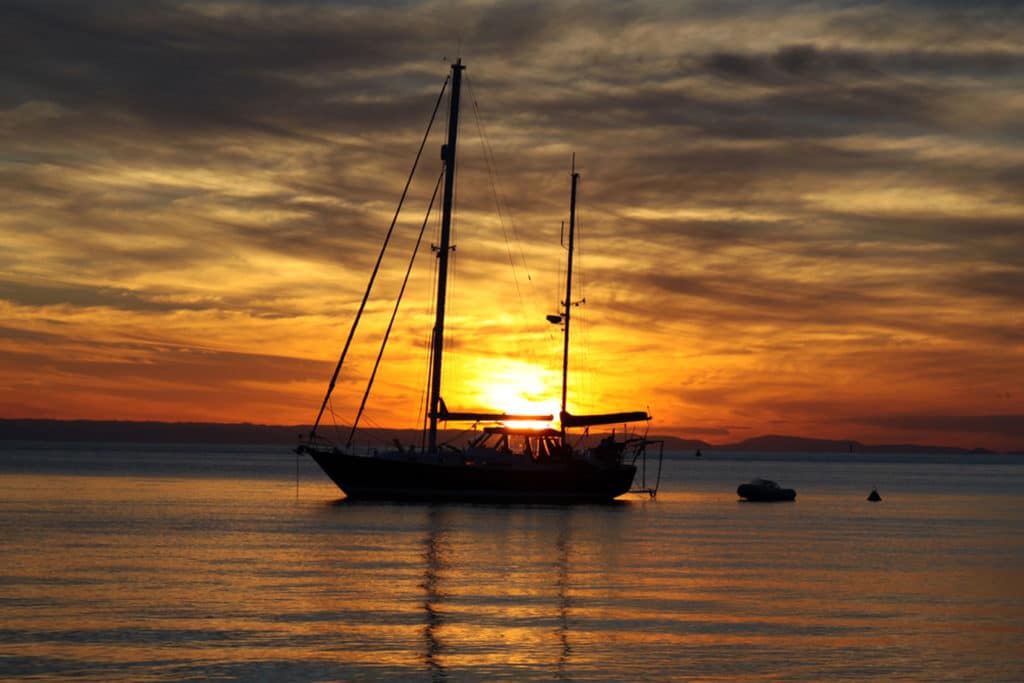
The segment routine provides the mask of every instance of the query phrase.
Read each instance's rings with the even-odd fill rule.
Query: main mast
[[[429,417],[428,452],[437,452],[437,429],[441,399],[441,386],[448,262],[451,249],[450,238],[455,169],[461,77],[461,73],[464,68],[459,58],[452,66],[452,89],[451,94],[447,144],[442,147],[442,159],[445,165],[445,178],[443,198],[440,245],[438,247],[438,276],[435,323],[433,333],[432,372],[430,394]]]

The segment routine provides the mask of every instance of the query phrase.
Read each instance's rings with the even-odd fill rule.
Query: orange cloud
[[[571,362],[571,411],[651,409],[654,429],[722,441],[769,432],[873,441],[911,441],[1024,449],[1013,419],[1023,414],[1024,356],[1024,223],[1020,18],[995,6],[937,12],[916,6],[775,5],[766,8],[594,7],[583,17],[554,4],[530,10],[499,3],[463,7],[467,75],[445,394],[449,406],[548,404],[558,393],[560,339],[543,317],[558,310],[565,256],[558,242],[568,203],[568,159],[575,151],[581,173],[579,299]],[[434,46],[448,44],[448,30],[428,3],[393,9],[338,7],[261,9],[168,2],[155,20],[145,5],[0,11],[16,64],[0,75],[5,99],[0,108],[0,314],[0,414],[4,416],[302,423],[312,421],[446,69]],[[433,255],[423,249],[366,418],[384,427],[419,424],[430,327]],[[399,232],[332,406],[344,423],[358,403],[438,169],[437,141],[431,141],[398,227]]]

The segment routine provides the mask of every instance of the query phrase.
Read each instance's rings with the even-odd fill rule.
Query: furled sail
[[[588,415],[572,415],[567,412],[561,412],[561,423],[563,428],[585,427],[592,426],[647,421],[652,418],[644,411],[635,411],[633,412],[626,412]]]

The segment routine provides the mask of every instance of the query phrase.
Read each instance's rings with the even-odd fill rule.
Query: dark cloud
[[[63,2],[12,0],[0,6],[0,40],[8,57],[0,74],[0,191],[3,205],[0,296],[14,312],[5,337],[19,344],[39,333],[32,312],[49,306],[149,315],[153,329],[179,312],[211,318],[228,313],[259,321],[348,314],[363,287],[448,65],[461,44],[468,65],[463,131],[475,132],[478,112],[492,155],[485,162],[476,141],[464,136],[460,156],[459,276],[478,293],[497,294],[499,268],[519,259],[502,240],[521,237],[537,279],[558,279],[558,222],[567,211],[569,153],[574,150],[584,174],[580,211],[588,292],[601,323],[616,331],[624,349],[660,357],[677,346],[680,330],[704,330],[691,355],[714,366],[812,356],[817,333],[840,337],[832,363],[956,386],[964,372],[987,378],[1018,374],[1024,255],[1020,92],[1024,61],[1018,38],[1024,17],[1013,3],[818,4],[529,2],[467,3]],[[426,202],[413,199],[386,277],[402,269]],[[437,140],[430,140],[413,197],[429,194],[437,167]],[[488,222],[498,188],[472,180],[491,176],[504,176],[506,224]],[[728,406],[739,391],[718,379],[692,391]],[[750,377],[749,407],[777,388],[770,377]],[[790,408],[818,416],[801,394]],[[513,298],[498,295],[490,305],[505,310]],[[495,323],[466,316],[491,332]],[[245,362],[225,355],[210,362]]]
[[[0,326],[0,339],[4,339],[13,341],[17,343],[44,344],[51,344],[66,341],[66,338],[58,334],[34,330],[28,330],[4,326]]]
[[[0,280],[0,298],[20,306],[37,307],[59,305],[68,305],[76,307],[107,307],[140,311],[161,312],[180,310],[204,310],[216,306],[216,302],[162,301],[143,296],[136,292],[116,287],[100,287],[62,283],[30,283]]]
[[[1024,267],[1015,269],[991,272],[983,272],[969,271],[958,275],[947,284],[947,288],[957,294],[968,295],[974,294],[986,297],[990,297],[1006,305],[1015,307],[1019,310],[1024,310]]]
[[[739,81],[738,86],[728,88],[731,94],[749,92],[743,99],[723,102],[701,102],[715,114],[711,119],[716,125],[703,125],[704,134],[733,138],[782,138],[819,139],[868,131],[889,133],[943,127],[942,97],[945,93],[929,83],[908,79],[897,66],[864,53],[822,50],[812,45],[791,45],[766,54],[713,53],[705,57],[701,66],[710,74],[728,82]]]
[[[704,58],[704,65],[709,71],[727,78],[735,78],[755,83],[774,85],[785,85],[808,79],[817,80],[838,76],[872,77],[881,75],[870,56],[862,52],[822,50],[811,44],[786,45],[769,55],[748,55],[732,52],[715,52]]]
[[[330,107],[331,89],[303,83],[300,76],[312,70],[343,66],[351,76],[339,86],[365,93],[371,80],[357,71],[381,58],[387,50],[391,60],[415,34],[399,12],[393,12],[393,22],[367,21],[365,13],[238,5],[218,14],[202,12],[202,7],[161,2],[65,3],[8,3],[2,36],[9,50],[20,57],[7,75],[7,97],[48,98],[70,107],[85,106],[98,111],[115,109],[141,117],[162,128],[189,133],[198,128],[230,129],[249,128],[265,132],[286,132],[282,118],[308,129],[326,120],[315,117],[329,113],[369,125],[381,118],[381,104],[370,101],[360,106]],[[404,100],[395,110],[423,110]]]
[[[825,48],[812,44],[791,44],[769,53],[714,52],[702,58],[702,66],[712,73],[723,77],[763,85],[779,87],[810,83],[849,81],[868,81],[940,75],[946,77],[956,74],[981,75],[987,78],[1020,75],[1024,65],[1024,55],[1003,49],[979,50],[969,48],[956,50],[902,49],[877,51]]]
[[[332,363],[267,354],[243,354],[165,344],[110,344],[94,343],[88,356],[79,354],[55,359],[34,348],[12,351],[0,349],[0,362],[6,367],[47,367],[48,387],[41,392],[38,387],[26,386],[22,404],[18,408],[20,414],[52,414],[54,404],[45,403],[58,394],[62,418],[69,412],[97,418],[96,407],[112,401],[137,406],[152,418],[166,415],[166,411],[184,411],[189,419],[239,421],[245,411],[262,402],[276,402],[296,382],[318,382],[329,376]]]
[[[381,8],[365,6],[235,4],[214,12],[200,6],[167,2],[57,3],[7,3],[2,39],[18,60],[5,76],[5,96],[12,103],[39,98],[90,111],[96,120],[122,113],[182,137],[248,130],[261,134],[309,136],[341,126],[356,126],[365,131],[418,126],[418,114],[428,108],[439,68],[427,68],[425,47],[444,43],[445,13],[423,3]],[[812,43],[797,43],[759,54],[722,51],[684,57],[682,71],[699,68],[727,79],[772,86],[775,91],[756,101],[713,100],[677,91],[594,92],[592,96],[566,89],[553,101],[548,88],[539,88],[530,108],[536,117],[548,101],[551,121],[614,128],[628,114],[642,116],[647,122],[697,127],[706,134],[765,137],[826,135],[838,124],[827,117],[900,122],[932,119],[935,91],[899,77],[909,68],[935,59],[934,71],[947,71],[959,64],[970,70],[1013,72],[1021,66],[1020,56],[1003,52],[954,54],[917,51],[893,55],[824,48]],[[583,30],[607,31],[658,18],[651,8],[591,4],[584,9],[552,7],[545,3],[501,3],[480,8],[462,7],[462,31],[475,37],[472,46],[484,61],[500,56],[509,61],[555,39],[567,17]],[[620,59],[589,60],[581,77],[599,84],[652,84],[671,75],[648,64],[631,74]],[[531,90],[508,76],[497,76],[493,90],[531,99]]]
[[[716,328],[725,320],[742,320],[746,324],[771,325],[790,330],[808,327],[846,329],[884,325],[899,329],[919,329],[932,323],[909,320],[899,313],[898,301],[883,282],[848,286],[818,283],[811,287],[798,280],[780,274],[770,277],[746,273],[740,278],[728,270],[704,267],[698,275],[684,276],[655,273],[647,275],[646,280],[661,291],[655,296],[672,300],[667,310],[675,310],[693,320],[702,320],[707,327]],[[664,316],[666,307],[659,312]]]
[[[156,314],[169,314],[182,311],[205,312],[218,312],[229,311],[243,312],[260,319],[292,318],[302,311],[296,309],[295,300],[297,293],[277,290],[267,290],[255,295],[228,294],[216,296],[197,297],[194,293],[183,289],[150,287],[144,290],[76,283],[0,280],[0,300],[29,309],[56,306],[64,306],[74,309],[92,309],[96,308]],[[327,298],[322,301],[324,307],[317,312],[324,315],[346,316],[351,312],[353,295],[347,299]],[[17,328],[4,328],[0,333],[1,338],[20,338]],[[27,335],[45,334],[38,332],[20,331]]]

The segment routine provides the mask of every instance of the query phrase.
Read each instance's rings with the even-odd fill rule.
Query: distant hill
[[[224,424],[218,423],[114,421],[26,419],[0,419],[0,440],[15,440],[160,443],[257,444],[290,446],[299,443],[301,435],[310,433],[311,425],[280,426],[243,423]],[[666,450],[685,451],[806,452],[821,453],[919,453],[993,453],[984,449],[967,449],[943,446],[907,444],[869,445],[847,440],[832,440],[776,435],[767,435],[727,444],[711,444],[700,440],[655,436],[650,438],[665,440]],[[405,444],[419,443],[420,432],[415,430],[365,429],[359,432],[357,444],[390,444],[396,439]],[[473,433],[459,430],[449,430],[442,433],[442,439],[456,443],[464,443]],[[321,427],[320,432],[325,435],[335,435],[334,427]],[[347,428],[341,426],[340,430],[343,435]]]
[[[681,439],[674,437],[652,437],[664,439],[667,450],[715,452],[719,451],[740,452],[837,453],[920,453],[979,454],[994,453],[994,451],[979,448],[973,449],[936,445],[900,444],[879,444],[871,445],[849,440],[834,440],[778,435],[765,435],[733,443],[711,444],[697,440]]]
[[[870,445],[848,440],[833,440],[774,435],[766,435],[745,440],[738,443],[714,446],[711,449],[720,450],[764,452],[784,452],[847,453],[851,452],[874,453],[942,453],[959,454],[974,453],[982,454],[994,452],[984,449],[968,449],[938,445],[892,444]]]

